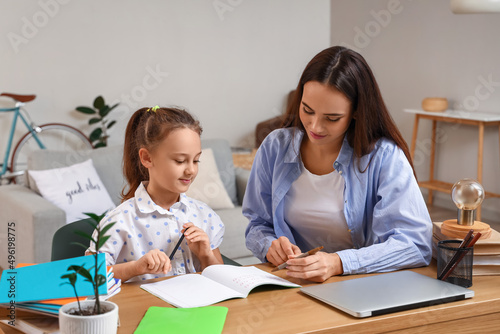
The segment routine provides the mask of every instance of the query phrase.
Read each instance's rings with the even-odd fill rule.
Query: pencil
[[[175,246],[169,257],[170,260],[172,260],[175,254],[184,238],[184,234],[182,234],[179,240]]]
[[[449,270],[445,273],[441,280],[445,280],[449,277],[456,267],[462,260],[465,256],[469,250],[467,249],[463,251],[457,251],[457,253],[461,253],[457,260],[452,265]],[[473,239],[463,248],[472,248],[479,238],[480,238],[481,234],[482,233],[478,232],[474,235]]]
[[[322,249],[323,249],[323,245],[319,247],[315,248],[299,255],[296,257],[294,258],[301,258],[306,257],[310,255],[313,255]],[[287,267],[287,263],[285,262],[274,268],[271,272],[277,271],[283,269],[284,269]]]

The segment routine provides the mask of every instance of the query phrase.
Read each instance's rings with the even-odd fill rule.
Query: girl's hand
[[[267,260],[274,265],[277,266],[287,261],[291,257],[289,256],[298,255],[302,253],[299,247],[291,243],[287,237],[283,236],[273,241],[266,255]]]
[[[187,242],[188,246],[193,253],[201,260],[201,258],[209,256],[213,253],[210,246],[210,241],[208,235],[200,228],[194,225],[194,224],[190,222],[183,225],[183,230],[181,231],[184,235],[184,237]]]
[[[166,254],[158,249],[154,249],[142,256],[139,260],[135,261],[136,270],[138,275],[149,274],[156,274],[160,273],[167,274],[172,268],[170,260]]]
[[[314,255],[308,256],[303,258],[295,259],[293,255],[287,262],[288,263],[287,270],[287,275],[291,277],[299,278],[317,282],[323,282],[332,276],[341,275],[343,271],[342,263],[337,253],[331,253],[319,252]]]

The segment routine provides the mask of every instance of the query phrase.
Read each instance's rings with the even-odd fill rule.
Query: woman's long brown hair
[[[292,99],[288,106],[282,127],[295,127],[304,131],[299,115],[300,106],[302,98],[304,85],[310,81],[315,81],[335,88],[344,94],[350,101],[352,106],[353,118],[346,134],[349,144],[353,147],[354,153],[358,160],[358,167],[361,172],[363,170],[359,164],[359,158],[371,152],[375,144],[380,138],[385,137],[395,142],[397,146],[401,148],[409,162],[415,174],[412,161],[407,144],[390,115],[382,97],[379,87],[371,70],[364,58],[356,52],[347,48],[339,46],[335,46],[324,50],[315,56],[307,65],[300,79]]]
[[[202,129],[200,122],[196,120],[185,110],[174,108],[143,108],[138,110],[131,116],[126,129],[124,146],[123,167],[123,172],[128,184],[122,191],[122,202],[134,196],[135,191],[142,181],[149,181],[149,172],[142,164],[139,157],[139,149],[144,148],[151,152],[174,130],[181,128],[189,128],[201,135]]]

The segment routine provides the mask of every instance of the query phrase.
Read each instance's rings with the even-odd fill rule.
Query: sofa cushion
[[[88,212],[98,214],[100,214],[111,209],[115,206],[94,167],[90,158],[87,161],[66,167],[44,170],[32,171],[28,171],[29,175],[35,182],[42,196],[66,212],[66,223],[70,223],[85,218],[84,213]]]
[[[245,242],[245,230],[248,224],[247,218],[242,215],[241,206],[236,206],[235,208],[218,210],[216,212],[224,223],[225,229],[222,243],[219,248],[222,254],[224,254],[232,259],[244,257],[253,256],[252,252],[247,249]]]
[[[114,204],[118,206],[121,202],[121,198],[120,194],[126,183],[123,176],[122,167],[123,148],[120,144],[87,151],[76,151],[72,152],[45,150],[37,150],[32,153],[28,160],[28,170],[44,170],[65,167],[91,159],[96,170],[101,180],[108,192]],[[38,190],[31,180],[29,180],[29,187],[38,192]]]
[[[202,148],[211,148],[214,153],[214,155],[219,172],[220,177],[225,187],[230,198],[234,205],[238,205],[235,170],[233,162],[232,153],[230,146],[227,140],[221,139],[203,139],[202,142]]]
[[[211,148],[204,148],[202,152],[200,159],[198,174],[186,193],[190,197],[202,201],[214,210],[223,209],[234,208],[234,205],[225,188],[221,180],[215,160],[213,152]]]

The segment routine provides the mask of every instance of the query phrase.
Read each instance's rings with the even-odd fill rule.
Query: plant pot
[[[118,305],[112,302],[106,301],[101,301],[101,308],[107,310],[105,313],[97,315],[73,315],[68,313],[78,308],[78,302],[73,302],[62,306],[59,311],[59,326],[61,334],[110,334],[117,333],[118,315]],[[95,301],[92,300],[80,301],[82,309],[93,308]]]

